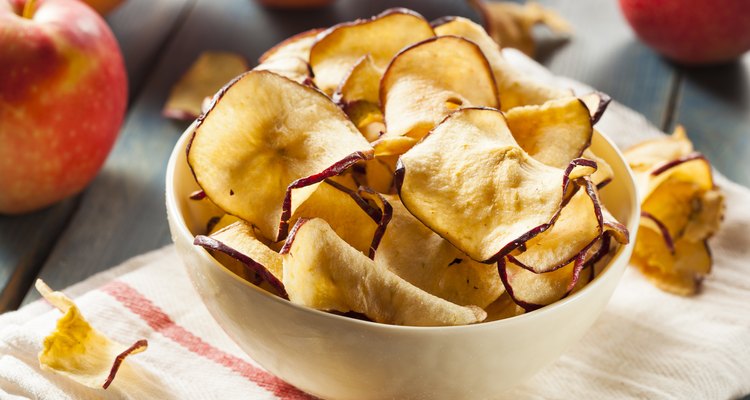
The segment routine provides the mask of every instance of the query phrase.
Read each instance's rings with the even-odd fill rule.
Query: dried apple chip
[[[597,187],[600,190],[614,179],[614,172],[611,166],[602,158],[598,156],[588,147],[582,154],[582,158],[593,160],[597,165],[597,170],[590,176],[592,181]]]
[[[52,291],[43,281],[38,279],[35,286],[41,295],[51,304],[64,314],[58,321],[55,331],[44,339],[43,349],[38,356],[40,366],[43,370],[55,372],[90,388],[100,388],[107,389],[114,380],[126,357],[147,350],[148,344],[145,339],[137,341],[129,346],[123,345],[112,340],[94,328],[86,321],[75,303],[62,292]]]
[[[425,326],[462,325],[480,322],[487,316],[481,308],[474,306],[460,306],[432,295],[407,282],[350,246],[336,235],[332,228],[322,219],[316,218],[311,220],[301,219],[296,223],[282,252],[284,259],[284,282],[292,302],[321,310],[344,312],[352,311],[363,314],[373,321],[391,324]]]
[[[649,214],[644,214],[640,220],[638,236],[631,261],[654,285],[668,292],[684,296],[696,294],[704,277],[711,271],[711,257],[706,241],[692,241],[685,239],[673,241],[663,223]]]
[[[480,48],[489,62],[498,89],[501,107],[503,111],[519,106],[530,105],[538,105],[553,99],[572,96],[572,91],[547,85],[512,66],[502,55],[500,48],[481,26],[468,19],[461,17],[451,17],[442,19],[433,23],[436,34],[441,35],[454,35],[466,38],[476,43]]]
[[[393,216],[375,257],[375,262],[386,267],[400,277],[429,293],[460,305],[474,305],[485,307],[497,299],[504,290],[494,265],[479,263],[473,260],[423,224],[404,208],[397,196],[386,196],[393,209]]]
[[[587,250],[602,234],[604,222],[598,195],[592,182],[583,177],[581,187],[562,209],[559,216],[551,227],[526,242],[518,254],[513,254],[512,263],[538,274],[549,272],[567,265],[574,261],[582,252]]]
[[[634,171],[639,172],[651,169],[654,165],[678,159],[689,155],[694,151],[693,146],[689,139],[683,127],[678,124],[671,136],[644,141],[626,150],[623,154],[627,160],[629,165]]]
[[[294,224],[299,218],[322,218],[329,224],[336,234],[351,246],[365,254],[369,253],[378,229],[381,215],[381,211],[367,203],[358,193],[334,182],[326,180],[317,185],[313,193],[293,209],[290,223]]]
[[[332,97],[335,102],[341,104],[346,104],[358,101],[365,101],[377,105],[379,102],[379,85],[383,70],[377,68],[369,53],[360,58],[354,65],[346,76],[341,82],[334,93]]]
[[[411,213],[430,228],[477,261],[491,262],[508,253],[551,226],[560,213],[560,209],[574,192],[569,184],[568,174],[575,168],[579,160],[572,163],[564,170],[544,165],[523,151],[514,139],[501,112],[491,109],[465,108],[453,113],[420,142],[400,158],[400,166],[396,173],[396,183],[402,202]]]
[[[273,72],[277,74],[288,78],[296,82],[303,84],[309,84],[312,78],[312,74],[308,63],[304,60],[298,57],[286,57],[282,58],[272,58],[265,62],[258,65],[253,69],[259,71],[264,70]]]
[[[519,145],[531,156],[545,164],[559,168],[564,168],[574,159],[580,157],[585,149],[589,147],[593,131],[589,110],[582,100],[574,97],[548,101],[540,106],[531,106],[517,107],[507,111],[505,115],[509,128]]]
[[[213,255],[224,265],[228,267],[237,265],[230,260],[237,260],[243,268],[229,268],[241,277],[256,284],[260,284],[260,280],[254,279],[256,275],[269,284],[277,294],[283,297],[287,297],[282,281],[283,271],[281,256],[257,238],[252,226],[244,221],[237,221],[208,236],[199,235],[195,237],[194,243],[212,251]],[[221,257],[222,253],[228,257]]]
[[[434,32],[428,22],[420,15],[410,10],[396,8],[387,10],[371,19],[343,23],[332,27],[320,34],[319,38],[310,51],[310,64],[314,72],[316,86],[330,96],[362,56],[369,55],[375,68],[382,72],[394,56],[403,48],[409,45],[434,36]]]
[[[405,136],[420,139],[447,115],[460,107],[477,106],[499,107],[498,94],[490,67],[480,48],[472,42],[460,37],[452,36],[440,36],[422,41],[403,50],[393,58],[380,83],[380,102],[385,115],[386,137]]]
[[[310,57],[310,50],[316,41],[319,34],[325,30],[321,28],[317,28],[302,32],[290,37],[279,43],[264,53],[259,59],[259,63],[261,64],[273,59],[278,59],[290,57],[296,57],[308,62]]]
[[[229,81],[249,69],[246,60],[242,56],[227,52],[203,52],[190,68],[174,86],[164,107],[162,113],[165,117],[182,120],[193,120],[202,114],[202,103],[206,97],[211,97]]]
[[[213,202],[227,213],[235,215],[256,226],[266,238],[276,242],[286,237],[291,208],[293,190],[319,182],[326,178],[340,173],[352,164],[372,157],[373,149],[346,116],[328,97],[316,90],[267,71],[250,71],[229,84],[217,97],[212,107],[201,120],[188,147],[188,161],[197,182]]]

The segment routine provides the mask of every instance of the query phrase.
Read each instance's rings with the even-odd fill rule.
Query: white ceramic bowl
[[[604,309],[620,279],[632,251],[632,245],[621,246],[604,271],[581,291],[554,304],[530,313],[504,320],[467,326],[449,327],[402,327],[362,321],[305,308],[268,294],[236,276],[220,264],[203,248],[193,245],[194,234],[203,232],[208,218],[217,213],[206,208],[205,202],[190,201],[187,195],[198,189],[186,161],[185,147],[192,133],[192,126],[180,138],[169,161],[166,178],[166,199],[169,223],[173,239],[194,285],[210,312],[227,333],[244,351],[272,374],[311,394],[328,399],[486,399],[496,397],[503,391],[524,381],[561,355],[569,346],[581,338]],[[605,137],[595,134],[591,148],[612,166],[617,178],[602,190],[601,196],[608,209],[629,228],[633,244],[640,211],[632,176],[619,151]]]

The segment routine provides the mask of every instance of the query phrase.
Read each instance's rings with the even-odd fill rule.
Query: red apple
[[[114,143],[123,119],[127,97],[127,79],[122,56],[115,38],[103,19],[91,8],[78,0],[30,0],[30,5],[22,0],[0,0],[0,213],[20,213],[41,208],[81,191],[98,172]]]
[[[626,18],[641,40],[666,57],[685,64],[712,64],[731,61],[750,49],[750,0],[619,0],[620,6]]]

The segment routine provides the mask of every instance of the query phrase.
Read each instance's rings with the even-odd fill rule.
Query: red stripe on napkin
[[[178,325],[161,309],[135,289],[124,282],[118,281],[113,281],[100,289],[110,295],[134,313],[142,318],[152,329],[184,347],[194,353],[202,356],[236,372],[282,399],[315,399],[310,395],[305,393],[263,370],[254,366],[237,357],[227,353],[205,342],[200,338]]]

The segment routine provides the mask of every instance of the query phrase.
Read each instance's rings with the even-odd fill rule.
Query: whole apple
[[[94,10],[78,0],[0,0],[0,213],[21,213],[41,208],[81,191],[93,178],[101,167],[113,145],[122,123],[127,101],[127,78],[121,53],[115,38],[106,24]]]
[[[693,65],[721,63],[731,61],[750,49],[750,1],[746,0],[619,0],[620,6],[627,20],[641,40],[666,57],[681,63]]]

